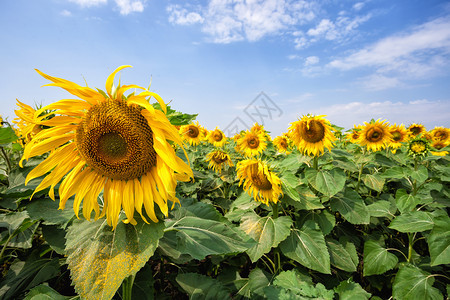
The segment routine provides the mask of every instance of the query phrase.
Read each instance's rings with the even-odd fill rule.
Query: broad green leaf
[[[114,231],[106,223],[104,219],[93,222],[82,220],[77,220],[70,226],[67,234],[66,253],[71,276],[77,292],[82,298],[95,299],[111,299],[125,278],[138,272],[153,254],[158,245],[158,240],[163,236],[164,222],[147,224],[140,220],[136,226],[120,222]]]
[[[421,165],[420,165],[417,170],[417,171],[414,170],[410,173],[408,174],[410,175],[412,179],[417,181],[417,184],[421,184],[422,183],[426,180],[428,179],[428,170],[425,166]]]
[[[323,234],[315,222],[307,220],[301,229],[293,229],[289,237],[280,244],[280,249],[282,250],[283,254],[292,259],[309,268],[323,273],[330,274],[330,257],[325,242]]]
[[[366,291],[357,283],[353,282],[351,278],[349,279],[341,282],[335,289],[335,290],[338,294],[340,300],[350,300],[369,299],[372,295]]]
[[[71,219],[75,217],[75,214],[73,208],[73,199],[67,200],[66,206],[64,210],[59,210],[59,205],[58,201],[54,201],[48,198],[37,198],[39,199],[34,199],[29,203],[27,205],[27,210],[29,214],[31,219],[38,220],[43,220],[43,224],[48,225],[67,225]]]
[[[55,225],[41,225],[42,227],[42,233],[45,240],[54,251],[61,255],[64,255],[66,239],[65,237],[67,232],[63,229]]]
[[[378,241],[371,240],[367,240],[364,244],[364,254],[363,263],[364,261],[363,272],[364,276],[366,276],[382,274],[389,270],[394,268],[398,262],[398,257],[391,253],[385,248],[378,243]]]
[[[386,217],[390,218],[394,217],[394,215],[395,211],[391,211],[392,204],[388,201],[384,200],[379,200],[367,206],[367,208],[371,217]]]
[[[345,173],[340,169],[334,169],[330,171],[322,170],[318,171],[314,169],[310,168],[305,173],[306,178],[313,188],[320,192],[326,196],[330,197],[338,193],[344,188],[346,177]]]
[[[384,172],[380,174],[380,176],[388,180],[395,179],[401,179],[405,177],[404,168],[399,166],[395,166],[385,170]]]
[[[351,255],[342,244],[335,240],[331,238],[326,238],[326,242],[330,255],[330,261],[333,266],[342,270],[349,272],[356,272],[357,266],[354,262]]]
[[[177,249],[182,253],[188,254],[197,259],[202,259],[208,255],[217,254],[227,254],[244,252],[255,244],[241,231],[241,230],[225,222],[210,220],[191,216],[187,216],[178,220],[165,230],[173,230],[177,231],[178,243]]]
[[[249,195],[245,192],[242,192],[234,201],[231,205],[230,209],[225,215],[225,217],[229,220],[233,222],[238,222],[249,210],[253,210],[261,204],[261,202],[256,201]]]
[[[303,220],[312,220],[316,222],[320,227],[322,231],[322,232],[325,236],[329,234],[333,229],[334,228],[336,223],[336,219],[334,215],[332,214],[327,210],[321,210],[319,211],[314,211],[310,212],[305,216]]]
[[[29,290],[34,287],[55,277],[59,274],[60,269],[59,258],[48,259],[48,258],[41,259],[37,251],[32,253],[26,262],[21,261],[17,261],[11,265],[10,269],[5,277],[0,282],[0,299],[18,299],[17,296],[24,292]]]
[[[55,290],[47,285],[41,284],[41,285],[35,287],[35,288],[31,289],[24,299],[25,300],[67,300],[73,297],[65,296],[64,296],[60,294]]]
[[[405,264],[400,266],[399,270],[396,275],[393,284],[393,295],[394,299],[414,300],[421,299],[439,300],[443,299],[443,296],[439,290],[433,286],[435,279],[431,274],[422,270],[415,266],[410,264]]]
[[[450,264],[450,218],[447,216],[442,216],[433,219],[434,223],[433,228],[427,238],[431,260],[431,266],[443,264]]]
[[[30,220],[26,211],[20,212],[13,212],[8,214],[4,214],[0,215],[0,228],[5,228],[7,229],[0,232],[0,241],[8,238],[12,236],[8,243],[8,247],[15,247],[19,248],[28,249],[32,247],[32,240],[35,232],[39,224],[38,222]]]
[[[269,277],[270,279],[269,275],[259,268],[254,268],[250,273],[246,283],[238,290],[236,294],[244,297],[248,299],[256,299],[263,298],[265,295],[264,288],[270,285]]]
[[[334,292],[331,290],[327,290],[323,284],[319,283],[316,285],[314,285],[310,277],[306,275],[302,274],[296,270],[291,270],[282,272],[277,276],[275,278],[273,284],[278,287],[280,287],[290,292],[294,297],[294,300],[298,298],[294,296],[300,296],[298,299],[328,299],[332,300],[334,296]],[[267,291],[267,288],[264,290]]]
[[[353,224],[369,224],[370,220],[370,215],[368,209],[363,200],[357,192],[351,189],[347,188],[343,194],[339,194],[331,198],[330,206],[333,211],[337,211],[344,216],[347,221]]]
[[[296,188],[296,192],[298,193],[299,198],[294,199],[287,193],[284,194],[284,199],[280,200],[288,203],[293,206],[298,210],[311,210],[320,209],[324,208],[323,204],[321,203],[320,198],[315,195],[307,185],[302,185]],[[289,201],[290,198],[293,201]]]
[[[190,297],[190,299],[231,299],[231,293],[226,286],[216,279],[212,278],[208,276],[202,275],[195,273],[183,273],[177,275],[176,280],[181,287]]]
[[[286,239],[290,232],[290,228],[292,225],[292,218],[285,216],[279,217],[275,219],[271,216],[261,217],[254,213],[243,216],[240,228],[258,243],[246,251],[252,262],[256,262],[262,256],[270,251],[272,247],[277,247],[280,242]]]
[[[433,220],[431,216],[428,212],[420,211],[411,211],[413,212],[408,212],[395,217],[395,219],[390,223],[389,228],[394,229],[400,232],[420,232],[433,229],[434,224]]]
[[[399,189],[396,191],[395,198],[396,204],[398,208],[401,213],[412,211],[420,202],[420,198],[417,197],[407,193],[404,189]]]
[[[377,174],[367,174],[363,176],[363,181],[366,186],[376,191],[381,192],[383,189],[385,181],[386,180],[379,175]]]
[[[16,140],[17,140],[18,137],[16,135],[14,131],[11,127],[3,127],[5,128],[0,127],[0,145],[2,145],[10,143]]]

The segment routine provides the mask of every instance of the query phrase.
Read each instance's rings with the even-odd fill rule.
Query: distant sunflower
[[[280,153],[284,153],[288,154],[291,153],[290,148],[291,141],[290,140],[287,134],[283,134],[283,135],[275,137],[273,141],[273,143],[276,147],[278,152]]]
[[[323,154],[326,147],[330,151],[336,138],[331,131],[331,126],[329,121],[323,117],[324,115],[317,116],[305,115],[298,121],[292,122],[289,130],[293,141],[301,152],[314,156],[319,156]]]
[[[415,137],[426,132],[426,129],[424,125],[420,124],[412,123],[407,129],[410,136]]]
[[[240,152],[244,154],[246,157],[250,157],[255,156],[262,153],[266,148],[267,144],[266,139],[263,132],[259,132],[247,131],[237,142],[237,146]]]
[[[408,132],[404,126],[403,124],[398,125],[394,124],[389,127],[389,132],[391,133],[392,137],[389,145],[392,150],[393,153],[396,153],[396,150],[401,147],[404,143],[408,141]]]
[[[385,120],[381,121],[379,120],[369,123],[365,122],[365,125],[362,129],[358,141],[361,146],[366,146],[368,150],[375,151],[379,151],[387,147],[391,141],[392,135],[389,131],[389,125]]]
[[[210,131],[209,132],[207,137],[209,142],[210,143],[214,145],[216,147],[221,147],[225,145],[227,139],[223,132],[219,129],[216,127],[214,130]]]
[[[179,130],[179,131],[181,135],[184,140],[189,142],[190,145],[198,145],[204,138],[204,132],[198,122],[194,122],[194,123],[187,125],[181,126]]]
[[[15,110],[16,117],[12,122],[18,127],[17,134],[22,144],[25,145],[31,140],[33,136],[40,132],[42,128],[38,121],[35,120],[34,117],[36,110],[30,106],[17,100],[17,105],[20,109]]]
[[[234,165],[233,164],[231,158],[229,154],[221,150],[215,150],[207,154],[207,156],[206,161],[209,162],[208,168],[212,168],[215,172],[220,173],[221,173],[223,167],[227,165],[230,167]]]
[[[445,143],[448,141],[450,142],[450,130],[449,128],[441,127],[435,127],[430,133],[432,140],[437,141],[441,141]]]
[[[265,136],[266,140],[271,141],[271,137],[270,136],[264,128],[264,126],[257,123],[254,123],[250,130],[252,132],[258,133],[262,133]]]
[[[246,159],[237,163],[236,167],[238,180],[240,180],[239,185],[243,184],[244,191],[246,191],[251,196],[253,193],[253,198],[257,201],[264,203],[267,205],[271,202],[273,203],[277,203],[279,199],[283,194],[279,177],[272,171],[271,171],[266,163],[260,160],[252,159]]]
[[[49,196],[54,200],[54,187],[59,183],[59,208],[63,210],[69,197],[75,195],[73,208],[77,217],[82,200],[84,217],[89,220],[93,210],[97,219],[106,215],[107,224],[116,228],[122,208],[127,216],[125,222],[136,224],[134,217],[135,209],[147,223],[142,211],[143,206],[147,215],[152,221],[157,222],[154,205],[156,203],[164,215],[168,214],[168,199],[174,204],[179,202],[175,195],[177,180],[187,181],[193,174],[191,169],[181,158],[177,157],[168,140],[182,147],[182,140],[163,112],[154,108],[146,97],[154,97],[166,113],[166,107],[160,96],[136,85],[126,85],[113,88],[113,83],[116,73],[129,66],[120,66],[106,79],[106,93],[86,87],[80,86],[72,82],[47,75],[37,70],[40,75],[54,83],[48,85],[61,87],[80,99],[64,99],[42,108],[35,113],[35,119],[43,125],[52,127],[40,131],[26,146],[21,161],[49,152],[49,156],[28,174],[26,182],[50,172],[35,189],[35,193],[50,186]],[[55,117],[45,121],[45,116],[38,118],[39,114],[47,109],[54,110]],[[126,97],[123,93],[132,88],[144,90],[137,95],[133,93]],[[101,213],[97,197],[103,189],[103,207]]]
[[[358,141],[360,135],[361,129],[364,127],[361,125],[354,125],[354,126],[349,133],[346,134],[346,139],[350,142],[354,144],[359,142]]]
[[[422,158],[428,155],[428,153],[430,149],[430,145],[428,141],[426,139],[422,138],[415,138],[409,141],[408,150],[408,155],[409,155],[415,158]]]
[[[435,156],[443,156],[448,155],[449,152],[447,151],[442,150],[450,144],[450,140],[442,140],[434,139],[431,143],[431,145],[430,145],[433,150],[430,149],[430,153]]]

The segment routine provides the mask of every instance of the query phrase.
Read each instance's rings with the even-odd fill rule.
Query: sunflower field
[[[196,121],[196,115],[183,113],[167,105],[158,94],[140,86],[113,84],[117,73],[128,65],[117,68],[107,79],[105,90],[95,89],[37,71],[54,86],[64,89],[75,99],[63,99],[43,107],[32,107],[18,100],[15,120],[1,120],[0,137],[0,299],[415,299],[448,299],[450,291],[450,189],[450,128],[440,127],[428,130],[422,124],[396,125],[384,120],[371,120],[347,130],[332,124],[325,116],[301,115],[290,123],[284,134],[274,137],[259,123],[228,138],[218,127],[206,129]]]

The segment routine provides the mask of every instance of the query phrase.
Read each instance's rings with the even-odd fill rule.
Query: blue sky
[[[263,123],[273,136],[286,132],[289,124],[305,114],[326,115],[332,123],[347,128],[379,117],[398,124],[422,123],[429,129],[439,126],[450,127],[450,1],[396,0],[372,0],[364,1],[330,0],[321,1],[255,0],[169,1],[151,0],[1,0],[0,5],[1,46],[0,51],[2,66],[0,74],[2,115],[13,119],[16,98],[30,105],[37,103],[47,104],[72,95],[54,87],[40,87],[48,82],[35,72],[35,68],[53,76],[104,89],[106,77],[118,66],[128,64],[134,67],[120,72],[122,84],[136,84],[147,86],[152,78],[152,89],[175,109],[187,113],[198,113],[199,123],[213,130],[217,125],[228,134],[251,125],[255,120]]]

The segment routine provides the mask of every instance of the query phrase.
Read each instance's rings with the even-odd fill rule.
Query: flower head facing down
[[[156,203],[165,216],[168,212],[168,199],[174,204],[180,201],[175,197],[175,188],[178,180],[186,181],[193,176],[192,170],[181,158],[177,157],[168,140],[182,148],[182,140],[175,127],[171,125],[163,111],[155,109],[148,101],[148,97],[154,97],[165,112],[165,105],[160,96],[136,85],[118,86],[114,91],[112,87],[115,74],[127,66],[122,66],[115,70],[106,81],[106,93],[80,86],[70,81],[50,76],[38,71],[44,77],[53,82],[52,85],[61,87],[81,99],[65,99],[46,106],[36,112],[34,116],[35,120],[48,127],[37,134],[25,147],[22,161],[51,151],[50,155],[27,175],[26,182],[50,172],[36,188],[35,192],[50,187],[49,196],[55,200],[54,189],[59,182],[60,209],[63,209],[68,198],[75,195],[74,210],[77,216],[82,202],[82,213],[88,220],[95,211],[95,219],[105,216],[109,225],[116,228],[121,210],[125,212],[127,223],[136,224],[134,216],[135,209],[147,223],[143,210],[152,221],[157,222],[154,204]],[[130,88],[143,89],[139,94],[131,94],[127,97],[123,94]],[[53,117],[47,120],[46,115],[38,117],[46,109],[53,110]],[[103,207],[99,206],[98,196],[103,190]]]
[[[212,168],[215,172],[220,173],[221,173],[223,167],[227,165],[230,167],[234,165],[233,164],[231,158],[229,154],[221,150],[215,150],[207,154],[207,156],[206,161],[209,162],[208,168]]]
[[[336,138],[331,131],[331,126],[329,121],[322,116],[317,116],[305,115],[298,121],[293,122],[289,128],[289,131],[293,141],[297,146],[301,152],[305,153],[312,156],[319,156],[323,154],[326,147],[330,151]]]
[[[274,172],[270,170],[267,164],[263,161],[255,159],[246,159],[237,163],[236,168],[239,181],[239,185],[243,184],[244,191],[253,196],[255,200],[266,204],[273,203],[277,203],[279,199],[283,194],[281,187],[281,182],[278,176]]]
[[[389,125],[385,120],[381,121],[378,119],[377,121],[373,121],[369,123],[365,122],[365,126],[362,129],[358,141],[361,146],[366,146],[368,150],[375,151],[379,151],[387,147],[391,141],[392,135],[389,130]]]

